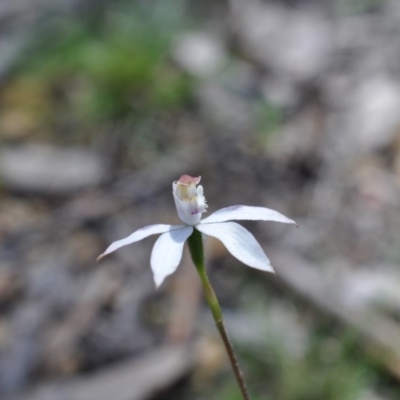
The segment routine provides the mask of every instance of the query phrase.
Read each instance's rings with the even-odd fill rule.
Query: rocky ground
[[[395,399],[399,397],[400,361],[399,343],[400,225],[400,4],[396,1],[228,1],[199,3],[171,1],[163,3],[134,1],[120,4],[84,2],[4,1],[0,6],[0,28],[4,39],[0,44],[0,178],[0,396],[12,400],[52,400],[237,399],[236,388],[187,253],[178,272],[156,292],[148,263],[154,238],[123,249],[96,265],[95,258],[113,241],[146,224],[178,222],[171,194],[171,182],[184,173],[201,175],[210,212],[227,205],[248,204],[272,207],[298,221],[299,229],[268,223],[244,223],[261,242],[277,271],[277,277],[251,270],[234,260],[218,242],[206,240],[210,276],[225,312],[228,326],[256,399],[302,400]]]

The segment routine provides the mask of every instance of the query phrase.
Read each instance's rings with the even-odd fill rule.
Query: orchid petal
[[[221,222],[223,223],[207,224],[200,224],[196,226],[198,230],[221,241],[232,255],[245,264],[251,267],[265,271],[274,272],[269,260],[262,249],[260,245],[249,231],[240,225],[234,222]]]
[[[294,224],[297,226],[296,222],[288,218],[276,211],[268,208],[262,207],[246,206],[242,205],[238,205],[220,209],[201,221],[200,224],[205,224],[229,221],[232,220],[253,220],[274,221],[284,223],[289,223]]]
[[[153,248],[150,262],[154,277],[156,287],[159,287],[167,276],[173,273],[177,268],[181,260],[182,256],[184,243],[193,231],[193,226],[186,226],[179,229],[171,230],[161,235],[157,240]]]
[[[137,230],[127,237],[114,242],[107,248],[105,252],[100,255],[96,260],[98,261],[107,255],[122,247],[133,243],[141,240],[151,235],[156,234],[164,233],[168,231],[182,228],[185,226],[179,225],[175,225],[157,224],[155,225],[151,225],[143,227]]]

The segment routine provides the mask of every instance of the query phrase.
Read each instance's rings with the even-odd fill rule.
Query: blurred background
[[[0,0],[0,399],[18,400],[241,400],[239,392],[190,260],[185,252],[180,268],[156,292],[148,262],[155,236],[119,251],[96,265],[95,259],[111,242],[146,224],[178,222],[170,186],[182,174],[201,175],[210,213],[224,206],[243,204],[271,207],[298,221],[300,229],[273,223],[244,222],[264,247],[277,271],[276,276],[247,268],[227,253],[219,241],[206,240],[209,275],[223,307],[227,325],[254,400],[392,400],[400,398],[400,70],[400,2],[396,0],[118,0]]]

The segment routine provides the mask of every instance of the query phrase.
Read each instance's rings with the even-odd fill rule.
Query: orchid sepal
[[[265,207],[261,207],[241,205],[237,205],[220,209],[210,215],[199,223],[203,224],[225,222],[233,220],[253,220],[272,221],[284,223],[297,225],[297,223],[291,219],[276,211]]]

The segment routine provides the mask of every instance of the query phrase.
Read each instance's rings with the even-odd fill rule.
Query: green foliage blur
[[[98,140],[99,134],[116,126],[127,153],[120,160],[130,168],[157,157],[164,149],[174,145],[174,140],[165,133],[167,124],[172,120],[191,104],[192,90],[192,80],[175,66],[168,53],[176,35],[188,26],[184,1],[167,0],[152,2],[115,2],[112,6],[91,15],[79,18],[75,15],[58,16],[43,26],[34,43],[24,54],[3,88],[0,100],[0,125],[3,139],[18,139],[42,140],[67,144],[92,144]]]
[[[50,39],[50,43],[44,43],[29,63],[23,63],[23,73],[40,81],[42,85],[49,86],[60,84],[64,90],[73,112],[85,118],[104,120],[125,117],[133,112],[147,112],[156,109],[172,109],[183,104],[190,92],[190,81],[173,68],[167,57],[167,52],[178,27],[182,29],[182,22],[178,19],[182,12],[176,2],[167,1],[152,3],[152,7],[147,7],[141,3],[132,7],[121,6],[90,23],[80,23],[75,20],[60,20],[62,28],[58,32],[58,40]]]

